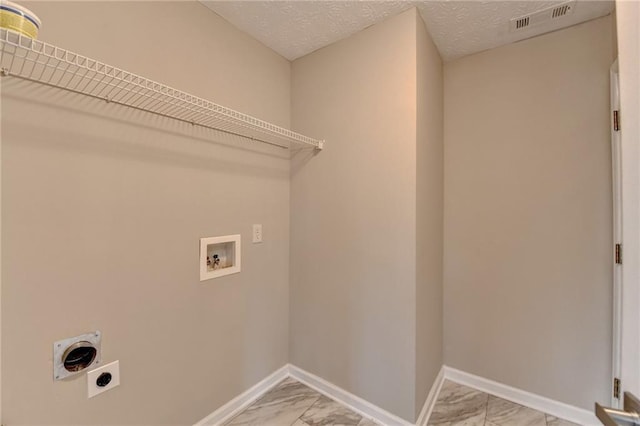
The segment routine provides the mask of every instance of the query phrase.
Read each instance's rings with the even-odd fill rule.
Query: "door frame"
[[[640,1],[616,0],[616,7],[620,96],[621,157],[622,233],[623,260],[620,334],[621,338],[620,367],[621,391],[630,391],[640,396],[640,208],[640,126],[638,122],[640,117],[640,29]]]
[[[622,264],[618,264],[614,259],[613,270],[613,284],[612,293],[613,305],[612,350],[611,407],[621,408],[621,399],[614,396],[613,388],[615,380],[621,377],[622,347]],[[621,142],[620,132],[616,131],[613,118],[611,124],[612,185],[613,205],[613,249],[615,250],[616,244],[621,244],[623,239],[622,230],[622,205]],[[614,112],[620,110],[619,77],[618,59],[616,59],[610,69],[610,117],[614,117]]]

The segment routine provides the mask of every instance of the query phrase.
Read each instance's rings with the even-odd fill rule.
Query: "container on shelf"
[[[36,39],[41,25],[41,21],[33,12],[26,8],[10,1],[1,0],[0,3],[0,28],[2,28],[19,33],[33,39]]]

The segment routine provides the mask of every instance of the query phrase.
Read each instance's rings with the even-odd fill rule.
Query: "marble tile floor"
[[[292,378],[288,378],[281,382],[225,424],[225,426],[381,426],[370,419],[365,418],[339,403],[321,394]],[[580,426],[575,424],[456,383],[445,381],[441,389],[428,422],[428,426]]]
[[[374,422],[356,413],[339,403],[319,393],[294,379],[289,378],[284,380],[266,393],[243,411],[227,422],[225,426],[327,426],[379,426]]]
[[[580,426],[575,424],[552,416],[479,391],[474,389],[445,380],[439,394],[428,422],[428,426],[572,426]]]

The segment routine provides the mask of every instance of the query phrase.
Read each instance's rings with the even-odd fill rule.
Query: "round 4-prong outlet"
[[[87,374],[88,398],[91,398],[101,393],[111,389],[119,385],[120,384],[119,369],[119,361],[115,361],[88,372]]]

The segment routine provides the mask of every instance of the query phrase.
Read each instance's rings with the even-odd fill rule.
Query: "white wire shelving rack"
[[[322,149],[325,141],[309,137],[209,101],[135,74],[41,41],[35,40],[11,31],[0,29],[0,75],[14,77],[66,90],[139,110],[145,111],[211,129],[284,148],[295,146],[310,147]]]

